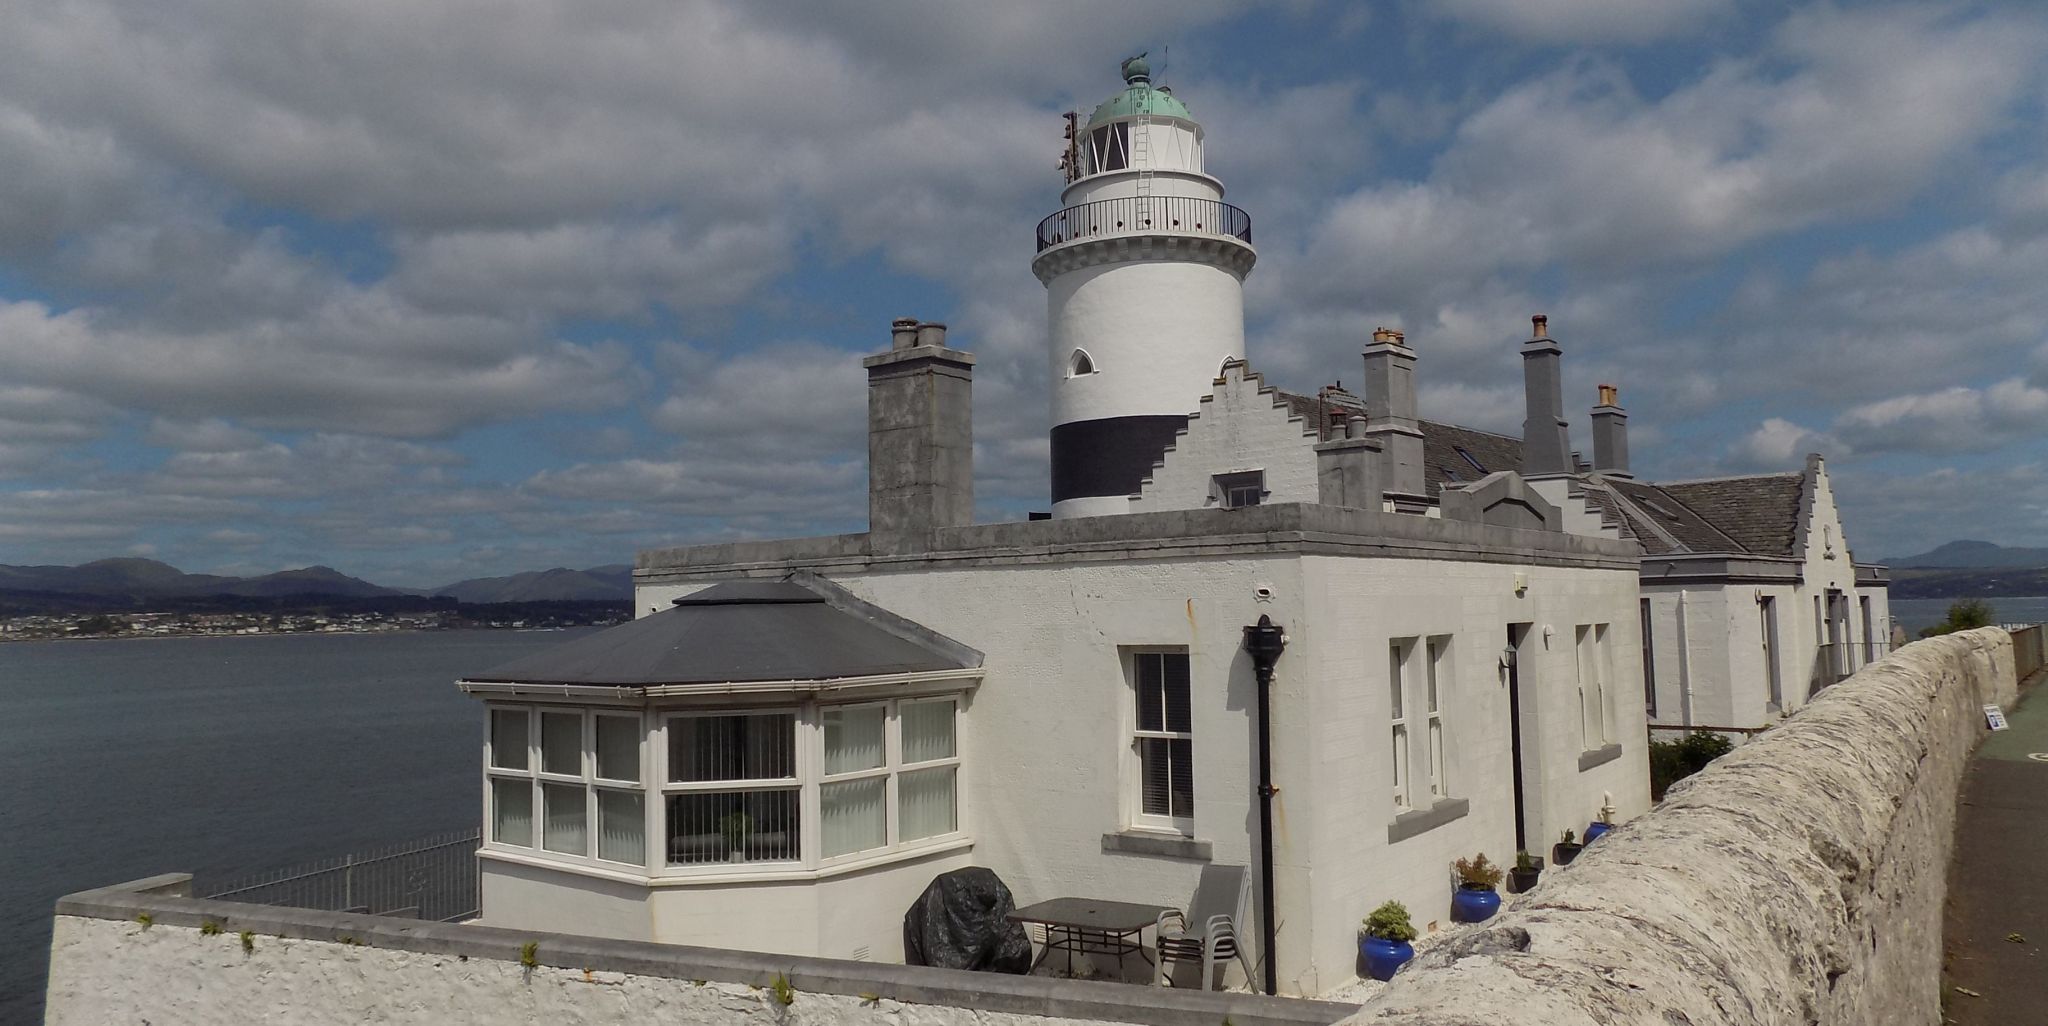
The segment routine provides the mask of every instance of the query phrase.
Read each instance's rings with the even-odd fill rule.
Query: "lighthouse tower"
[[[1033,271],[1049,291],[1052,413],[1051,460],[1053,515],[1059,518],[1129,512],[1128,499],[1207,393],[1226,359],[1243,357],[1242,283],[1255,261],[1248,214],[1223,202],[1224,184],[1204,172],[1202,128],[1170,89],[1154,86],[1142,54],[1122,63],[1123,89],[1099,105],[1071,141],[1062,209],[1038,224]]]

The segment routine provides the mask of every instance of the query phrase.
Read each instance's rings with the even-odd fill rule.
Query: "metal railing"
[[[1828,643],[1818,646],[1815,655],[1809,696],[1845,679],[1864,667],[1883,658],[1891,652],[1891,644],[1886,639],[1869,641]]]
[[[1192,234],[1234,238],[1249,244],[1251,240],[1251,219],[1244,210],[1216,200],[1173,196],[1124,197],[1093,201],[1066,208],[1040,221],[1036,231],[1037,251],[1081,239],[1134,234]]]
[[[353,853],[240,879],[222,881],[209,886],[205,897],[257,904],[449,921],[475,917],[480,907],[477,858],[480,830],[442,835],[362,853]]]

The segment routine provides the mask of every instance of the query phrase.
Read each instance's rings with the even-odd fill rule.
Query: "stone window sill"
[[[1102,834],[1102,852],[1171,857],[1206,862],[1213,859],[1213,847],[1211,842],[1178,835],[1138,830]]]
[[[1622,753],[1622,747],[1618,742],[1601,748],[1582,753],[1579,758],[1578,767],[1580,771],[1584,772],[1619,758]]]
[[[1469,813],[1469,799],[1445,798],[1437,801],[1430,808],[1410,811],[1399,814],[1387,828],[1388,843],[1393,844],[1428,831],[1463,817]]]

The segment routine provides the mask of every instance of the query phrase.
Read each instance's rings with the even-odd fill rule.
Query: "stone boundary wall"
[[[1346,1004],[718,950],[192,899],[189,874],[174,874],[64,897],[57,903],[45,1022],[51,1026],[145,1022],[160,1026],[256,1022],[317,1026],[363,1023],[504,1026],[508,1023],[622,1026],[629,1023],[691,1024],[1069,1026],[1122,1023],[1162,1026],[1328,1026],[1356,1010]],[[787,1004],[777,997],[776,978],[788,981]]]
[[[1591,845],[1571,866],[1547,870],[1540,884],[1483,926],[1451,938],[1417,958],[1347,1022],[1417,1026],[1587,1026],[1591,1024],[1867,1026],[1939,1023],[1943,908],[1958,796],[1970,753],[1986,731],[1981,705],[2010,705],[2016,694],[2012,639],[2003,630],[1988,628],[1912,644],[1827,690],[1796,714],[1670,790],[1662,804]]]

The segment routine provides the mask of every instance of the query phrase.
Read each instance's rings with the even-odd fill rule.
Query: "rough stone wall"
[[[1985,732],[1981,705],[2012,702],[2016,689],[2011,639],[2003,630],[1985,629],[1916,643],[1829,690],[1796,715],[1672,789],[1663,804],[1594,844],[1571,866],[1548,871],[1536,891],[1512,901],[1494,921],[1422,955],[1348,1023],[1573,1025],[1586,1024],[1867,1026],[1940,1023],[1941,914],[1958,791],[1970,752]]]

